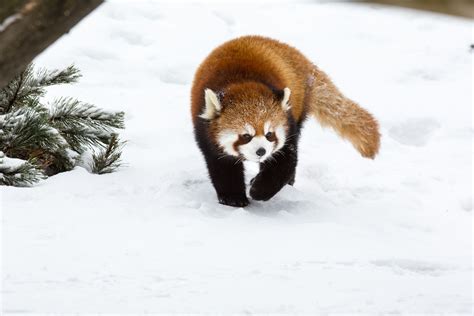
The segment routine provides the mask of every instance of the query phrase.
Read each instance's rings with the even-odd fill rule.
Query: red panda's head
[[[287,137],[288,127],[287,113],[289,106],[290,89],[286,88],[280,91],[273,91],[263,84],[251,82],[230,85],[217,94],[210,89],[205,89],[205,112],[199,116],[209,121],[211,138],[226,154],[256,162],[263,162],[284,146]]]

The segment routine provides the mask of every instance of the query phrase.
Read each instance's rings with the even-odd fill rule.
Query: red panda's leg
[[[254,179],[250,191],[250,196],[255,200],[269,200],[287,184],[293,185],[294,181],[297,162],[297,146],[296,141],[285,145],[279,152],[275,154],[260,166],[260,171]]]
[[[296,170],[295,171],[292,176],[291,176],[289,181],[288,184],[292,186],[293,186],[295,182]]]
[[[219,157],[212,155],[205,156],[210,177],[218,197],[219,203],[230,206],[243,207],[248,205],[249,203],[246,193],[244,178],[244,167],[242,162],[233,157]]]
[[[244,178],[244,167],[242,162],[235,157],[229,156],[223,156],[221,151],[210,140],[207,122],[201,121],[195,127],[195,137],[199,147],[205,159],[211,181],[214,187],[218,197],[219,203],[226,205],[241,207],[247,206],[249,202],[246,194],[246,190]]]
[[[296,170],[295,171],[288,182],[289,185],[293,186],[295,182]],[[255,179],[255,177],[251,179],[250,184],[251,185],[252,185]]]

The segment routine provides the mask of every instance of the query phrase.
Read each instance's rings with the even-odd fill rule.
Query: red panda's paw
[[[266,181],[262,174],[258,174],[252,181],[250,192],[249,192],[252,199],[260,201],[267,201],[273,197],[279,190],[280,192],[281,187],[275,186],[275,184],[270,181]]]
[[[296,176],[295,171],[290,178],[288,182],[288,185],[293,186],[295,182],[295,174]],[[252,186],[256,178],[256,177],[252,178],[250,181],[250,185]]]
[[[249,201],[247,197],[244,195],[227,195],[220,194],[218,197],[219,203],[225,205],[236,207],[244,207],[249,205]]]

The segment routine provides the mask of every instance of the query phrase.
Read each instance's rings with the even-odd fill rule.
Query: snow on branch
[[[0,90],[0,149],[3,159],[0,166],[1,185],[30,185],[41,178],[40,173],[49,176],[61,172],[70,170],[81,162],[81,156],[88,151],[93,154],[93,172],[102,174],[112,172],[120,165],[121,150],[124,143],[119,141],[116,130],[124,128],[124,113],[106,111],[91,104],[82,102],[76,99],[67,97],[59,98],[48,104],[43,104],[42,100],[48,86],[60,84],[75,83],[80,77],[80,71],[72,65],[62,70],[48,70],[42,69],[36,73],[31,65],[4,88]],[[10,163],[12,158],[18,162],[14,169]]]

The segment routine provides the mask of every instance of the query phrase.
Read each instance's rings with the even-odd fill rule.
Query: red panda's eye
[[[253,137],[249,134],[245,134],[241,135],[241,136],[243,140],[243,141],[247,142],[251,142],[250,141],[252,138]]]
[[[265,136],[267,139],[267,140],[272,141],[274,140],[274,133],[272,132],[267,132]]]

